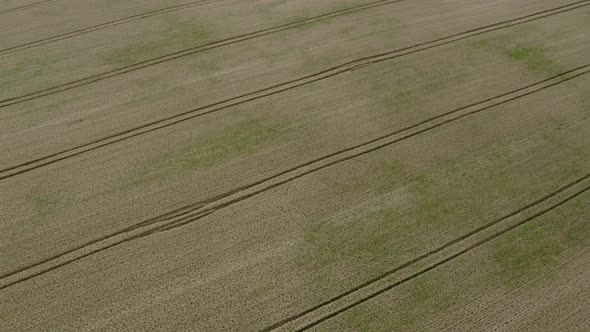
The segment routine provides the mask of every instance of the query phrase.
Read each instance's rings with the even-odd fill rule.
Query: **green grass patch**
[[[28,195],[27,200],[33,214],[33,220],[39,222],[44,222],[53,219],[63,202],[63,201],[59,196],[43,190],[34,190]]]
[[[376,100],[379,101],[379,109],[391,113],[396,113],[417,105],[426,97],[443,91],[449,87],[462,82],[467,79],[466,71],[464,66],[450,65],[440,65],[435,71],[428,68],[401,68],[397,71],[395,76],[385,79],[380,71],[376,71],[371,78],[371,90]]]
[[[260,145],[275,139],[283,132],[283,128],[268,126],[263,124],[259,121],[253,120],[246,120],[233,127],[230,128],[214,138],[207,147],[200,144],[194,144],[184,148],[181,154],[182,156],[179,161],[179,165],[184,169],[189,169],[210,166],[220,161],[236,154],[247,152],[251,152]]]
[[[539,47],[525,47],[517,46],[507,50],[508,56],[512,59],[523,63],[532,71],[540,73],[548,76],[552,76],[558,74],[563,71],[563,68],[556,62],[550,59],[545,48]]]
[[[584,217],[584,201],[578,200],[567,205],[571,212],[567,212],[569,216],[567,219],[553,213],[539,220],[531,222],[512,232],[507,233],[493,243],[493,255],[496,266],[495,276],[500,279],[503,285],[510,287],[520,287],[535,280],[537,276],[550,273],[560,262],[561,255],[568,250],[577,247],[590,245],[590,221]],[[534,282],[529,286],[536,286]]]
[[[402,287],[398,294],[391,304],[372,301],[355,307],[345,313],[341,320],[342,327],[354,331],[366,331],[366,332],[378,330],[397,331],[422,331],[421,324],[437,313],[443,311],[451,305],[453,301],[452,297],[444,293],[449,285],[445,285],[443,280],[433,278],[429,275],[423,275]]]
[[[261,146],[276,139],[285,132],[285,128],[265,124],[258,120],[246,119],[236,124],[223,128],[214,134],[207,137],[201,137],[174,151],[168,152],[144,162],[136,167],[132,173],[118,180],[117,189],[128,188],[155,181],[164,181],[171,176],[175,176],[215,165],[238,154],[249,153],[255,151]]]
[[[376,263],[372,270],[379,271],[406,259],[409,252],[422,252],[422,244],[408,238],[420,239],[422,234],[442,227],[455,226],[456,219],[465,220],[486,214],[489,208],[476,201],[472,204],[467,204],[477,193],[482,184],[477,184],[481,175],[479,169],[502,169],[513,162],[510,152],[499,146],[488,146],[485,154],[458,160],[452,159],[434,164],[428,169],[410,173],[417,166],[412,163],[407,165],[400,161],[375,161],[360,172],[350,172],[351,176],[344,177],[327,175],[320,180],[330,196],[337,192],[339,197],[355,197],[357,193],[366,193],[372,196],[372,203],[348,207],[335,213],[322,215],[304,231],[295,263],[299,268],[315,276],[311,286],[320,289],[334,280],[333,271],[363,268]],[[497,180],[494,184],[499,191],[512,186],[513,182]],[[468,222],[460,227],[471,227]],[[388,264],[378,264],[384,261]]]
[[[438,185],[437,179],[431,176],[427,175],[417,175],[419,176],[412,177],[408,186],[411,191],[417,196],[421,198],[426,198],[435,191],[439,184]]]
[[[387,241],[389,234],[397,229],[394,216],[393,210],[386,208],[382,208],[354,218],[345,222],[323,222],[316,224],[306,231],[303,238],[304,249],[295,261],[298,266],[307,270],[315,271],[336,261],[346,261],[355,265],[369,263],[380,259],[389,254],[389,241]]]
[[[359,332],[370,332],[374,330],[370,325],[370,321],[366,309],[362,306],[356,306],[346,311],[342,318],[342,322],[343,321],[346,328]],[[378,313],[373,310],[372,309],[373,315],[382,314],[381,312]]]
[[[9,91],[11,87],[23,80],[29,82],[34,79],[44,76],[46,76],[49,71],[49,67],[53,62],[49,59],[38,56],[34,58],[24,59],[17,62],[10,66],[0,68],[0,90]],[[51,86],[53,81],[49,77],[45,77],[41,82],[37,82],[35,89],[38,89]]]
[[[395,26],[400,26],[395,32],[401,32],[406,26],[400,18],[394,18],[381,12],[377,12],[372,15],[371,19],[361,30],[355,25],[341,22],[341,17],[349,15],[362,13],[364,11],[354,11],[346,12],[358,6],[358,3],[354,2],[349,4],[339,4],[326,10],[325,13],[344,11],[340,15],[312,21],[308,24],[303,24],[297,27],[297,31],[301,32],[316,29],[320,26],[333,26],[326,29],[334,29],[334,38],[351,39],[363,38],[377,34],[380,27]],[[311,71],[332,66],[335,61],[341,61],[341,55],[345,50],[338,50],[329,54],[313,54],[308,44],[302,44],[301,47],[292,47],[286,50],[276,51],[262,49],[260,52],[264,58],[273,63],[283,61],[287,58],[293,58],[294,54],[301,64],[291,72],[294,75],[301,75],[309,73]],[[317,13],[310,12],[305,10],[287,18],[282,24],[290,24],[302,22],[317,16]],[[338,22],[338,27],[332,24]],[[388,35],[391,37],[391,30]]]
[[[5,80],[9,79],[11,76],[23,73],[28,67],[25,62],[20,62],[18,63],[17,63],[12,66],[0,69],[0,73],[1,83],[5,84]]]
[[[532,44],[525,44],[514,41],[513,37],[507,35],[489,39],[480,39],[466,43],[472,49],[479,49],[487,52],[492,51],[524,65],[532,72],[545,76],[553,76],[560,73],[565,69],[556,61],[551,58],[549,49],[541,45]]]
[[[331,320],[333,325],[326,325],[331,330],[374,331],[423,331],[433,319],[447,312],[452,312],[463,303],[470,303],[479,297],[497,293],[498,277],[504,285],[516,288],[524,285],[535,286],[536,282],[531,282],[555,268],[564,260],[562,255],[568,250],[590,245],[590,222],[587,218],[588,207],[587,196],[568,202],[565,206],[526,225],[508,233],[488,244],[493,251],[492,259],[481,256],[464,256],[445,268],[432,270],[389,292],[373,300],[357,306],[346,312],[338,319]],[[470,276],[460,283],[455,282],[462,275]],[[465,287],[474,292],[465,292]]]
[[[105,63],[109,65],[124,66],[128,66],[147,59],[163,55],[181,49],[199,46],[213,40],[215,29],[211,26],[192,22],[190,23],[184,22],[177,19],[169,19],[166,25],[158,32],[153,32],[147,33],[143,36],[141,41],[117,48],[108,53],[104,59]]]

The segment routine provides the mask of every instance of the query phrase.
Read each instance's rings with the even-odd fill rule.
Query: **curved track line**
[[[18,51],[52,43],[107,28],[134,21],[180,10],[218,2],[226,0],[199,0],[151,11],[126,17],[95,25],[82,28],[72,31],[37,40],[17,45],[3,49],[0,49],[0,55],[13,53]]]
[[[590,5],[587,0],[584,4],[566,8],[562,6],[557,9],[548,10],[497,23],[488,25],[445,37],[382,53],[360,58],[302,77],[277,84],[261,89],[187,111],[114,134],[80,145],[0,170],[0,181],[9,178],[91,151],[141,135],[171,126],[185,121],[276,94],[319,81],[354,70],[358,69],[364,66],[390,60],[448,44],[490,32],[499,30],[541,19],[573,10]]]
[[[145,232],[133,235],[129,237],[119,240],[108,245],[100,248],[96,250],[90,251],[79,256],[74,259],[72,259],[65,261],[36,273],[27,276],[10,283],[0,286],[0,290],[2,290],[9,287],[57,269],[64,266],[87,257],[107,250],[117,246],[124,243],[137,239],[142,238],[160,231],[166,230],[166,227],[161,226]],[[200,219],[213,213],[215,211],[207,211],[209,212],[204,212],[198,215]],[[95,243],[101,240],[96,240]]]
[[[332,12],[301,20],[248,33],[200,45],[179,51],[138,62],[134,64],[122,67],[69,82],[22,95],[0,100],[0,109],[5,107],[72,89],[145,68],[205,51],[248,40],[303,26],[322,21],[331,18],[375,7],[391,4],[409,0],[380,0],[374,2]]]
[[[0,290],[32,278],[96,253],[130,241],[157,233],[177,228],[194,222],[219,210],[315,172],[336,165],[408,139],[461,119],[496,107],[577,78],[590,73],[590,64],[588,64],[533,84],[463,107],[435,116],[408,127],[390,133],[355,146],[349,147],[305,163],[253,183],[246,185],[197,203],[188,205],[162,215],[128,227],[120,231],[83,244],[75,248],[0,276],[0,280],[8,278],[38,267],[40,271],[27,276],[19,278],[0,286]],[[60,259],[64,261],[50,267],[43,267],[42,265]],[[76,251],[89,251],[80,255],[76,255]],[[405,133],[415,129],[419,130],[406,134]],[[431,125],[436,119],[441,121]],[[97,245],[96,250],[90,247]],[[399,134],[406,135],[395,138]],[[270,183],[273,179],[278,182]],[[454,116],[444,119],[449,115]],[[139,233],[133,234],[134,230]]]
[[[423,269],[413,274],[375,292],[350,304],[319,319],[296,330],[298,332],[307,330],[340,314],[356,306],[366,302],[422,275],[432,270],[489,242],[517,228],[522,226],[547,213],[563,205],[590,190],[590,185],[568,196],[564,199],[534,214],[503,230],[493,234],[442,260]],[[513,212],[495,221],[495,225],[514,216],[536,205],[535,203],[531,203],[526,207]],[[581,178],[559,189],[555,195],[539,200],[537,204],[546,200],[578,183],[590,177],[590,173]],[[445,244],[445,248],[462,240],[454,241]],[[433,254],[428,254],[428,256],[420,257],[416,262],[426,258]],[[267,328],[261,331],[270,331],[277,328]],[[436,248],[436,252],[442,251],[444,248]],[[415,263],[408,262],[406,267]],[[395,271],[394,273],[404,268],[403,267]],[[464,238],[472,236],[473,234]]]
[[[43,5],[50,2],[54,2],[58,0],[45,0],[43,1],[42,1],[30,4],[12,8],[0,11],[0,14],[3,14],[12,12],[19,11]]]

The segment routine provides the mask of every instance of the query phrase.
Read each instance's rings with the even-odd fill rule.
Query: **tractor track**
[[[110,21],[95,25],[89,26],[75,30],[45,38],[25,43],[2,49],[0,49],[0,55],[13,53],[19,51],[67,39],[92,32],[126,23],[143,19],[180,10],[223,1],[226,0],[199,0],[150,11]]]
[[[88,152],[107,146],[141,135],[171,126],[185,121],[276,94],[342,74],[359,69],[365,66],[409,55],[487,33],[526,23],[573,10],[590,5],[590,0],[584,0],[572,4],[538,12],[517,18],[480,27],[452,35],[373,55],[360,58],[311,74],[217,102],[187,111],[168,117],[150,122],[134,128],[98,139],[64,150],[0,170],[0,181],[9,178]]]
[[[160,56],[108,71],[47,88],[22,95],[0,100],[0,108],[6,107],[16,104],[69,90],[128,73],[198,53],[256,38],[299,27],[343,15],[380,6],[401,2],[409,0],[381,0],[332,12],[305,19],[252,32],[219,40]]]
[[[590,186],[587,186],[570,194],[563,199],[497,232],[493,233],[447,257],[391,284],[367,295],[345,306],[307,324],[302,327],[294,329],[289,329],[299,332],[308,330],[318,325],[355,307],[381,295],[461,256],[480,247],[485,244],[517,228],[522,226],[578,197],[586,192],[590,191]],[[541,204],[576,185],[590,178],[590,173],[589,173],[547,195],[542,198],[485,225],[480,227],[433,250],[409,261],[382,275],[368,281],[321,304],[263,329],[261,331],[272,331],[282,327],[291,322],[339,300],[373,284],[387,277],[443,251],[448,248],[482,232],[491,227],[497,225]]]
[[[85,243],[77,247],[0,276],[0,280],[11,279],[0,286],[0,290],[30,279],[94,254],[128,242],[154,234],[178,228],[201,219],[217,211],[245,200],[297,179],[318,171],[364,155],[430,131],[461,119],[496,107],[550,88],[590,73],[590,63],[547,79],[496,96],[476,103],[452,110],[382,136],[332,153],[296,166],[271,176],[202,201],[182,207],[172,211],[136,224],[119,231]]]
[[[40,6],[48,3],[58,1],[56,0],[43,0],[45,1],[40,1],[38,2],[13,8],[0,11],[0,15],[3,14],[19,11],[23,10]]]

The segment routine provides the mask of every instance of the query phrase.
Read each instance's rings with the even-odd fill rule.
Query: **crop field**
[[[590,0],[116,0],[2,0],[0,10],[0,331],[590,331]]]

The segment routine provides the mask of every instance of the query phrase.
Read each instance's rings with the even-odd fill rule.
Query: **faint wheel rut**
[[[96,31],[139,20],[184,9],[214,3],[226,0],[200,0],[177,5],[141,13],[91,26],[86,27],[34,41],[24,43],[6,48],[0,50],[0,55],[8,54],[35,47],[52,43]]]
[[[70,250],[0,276],[0,290],[30,279],[94,254],[101,252],[124,243],[151,235],[156,233],[168,231],[197,221],[215,212],[305,176],[406,140],[454,122],[466,117],[478,114],[496,107],[525,97],[590,73],[590,63],[539,82],[469,105],[449,111],[379,137],[332,153],[296,166],[271,176],[197,203],[191,204],[148,220],[135,224],[115,233],[88,242]]]
[[[54,86],[46,89],[40,90],[22,95],[0,100],[0,108],[6,107],[27,101],[69,90],[142,69],[188,56],[209,50],[256,38],[299,27],[307,25],[335,17],[375,7],[409,0],[380,0],[374,2],[328,13],[305,19],[252,32],[208,43],[138,62],[133,64],[90,76]]]
[[[45,1],[40,1],[38,2],[13,8],[0,11],[0,15],[3,14],[10,13],[23,10],[32,8],[40,6],[48,3],[58,1],[56,0],[43,0]]]
[[[274,95],[332,77],[356,70],[368,65],[374,64],[413,54],[484,34],[541,19],[590,5],[590,0],[585,0],[513,19],[487,25],[460,33],[406,47],[364,57],[351,61],[302,77],[277,84],[261,89],[190,110],[176,115],[150,122],[134,128],[104,137],[67,149],[32,160],[2,169],[0,169],[0,181],[92,151],[148,133],[172,126],[182,122],[256,100]],[[381,5],[384,3],[380,2],[371,6]],[[397,0],[389,3],[397,2],[405,0]],[[8,105],[0,104],[0,108]],[[343,15],[340,11],[337,15]],[[303,20],[307,22],[313,19]]]
[[[482,226],[447,243],[400,265],[389,271],[315,306],[286,318],[261,330],[265,332],[272,331],[306,331],[357,306],[367,302],[463,255],[470,252],[511,231],[530,222],[543,215],[590,191],[590,173],[589,173],[543,197],[511,213]]]

